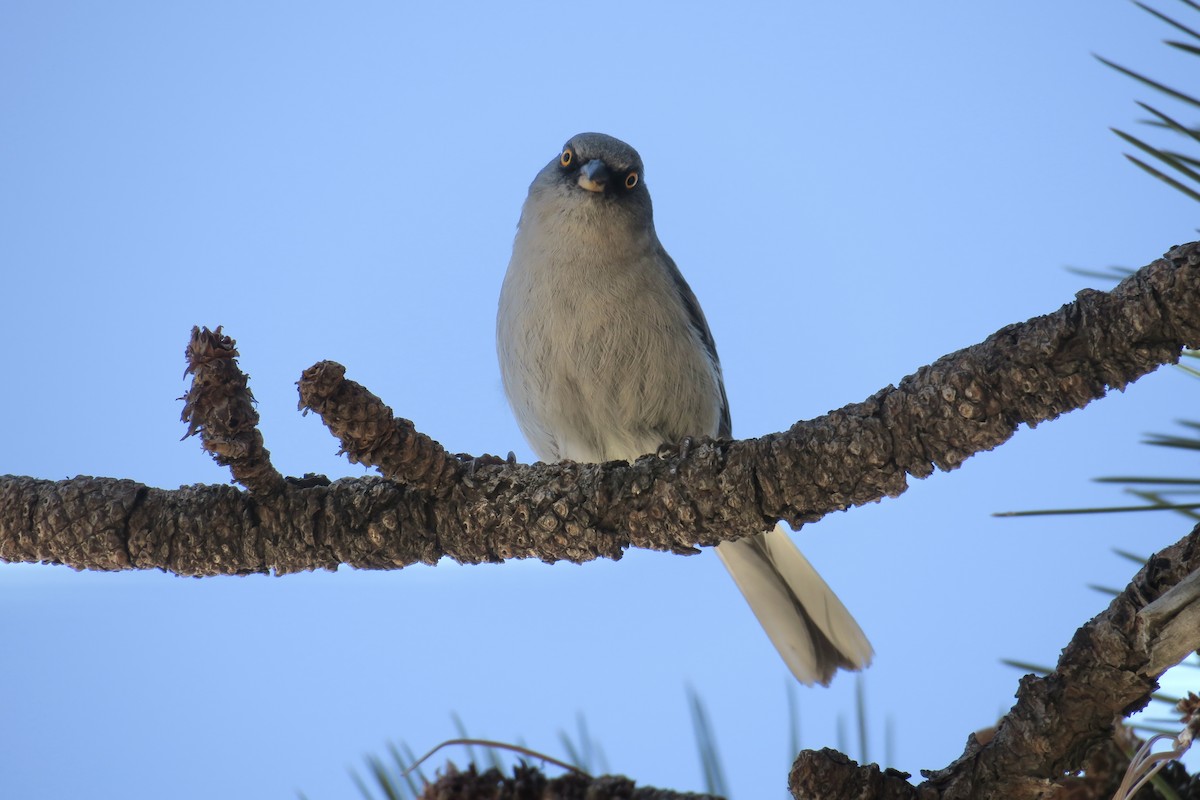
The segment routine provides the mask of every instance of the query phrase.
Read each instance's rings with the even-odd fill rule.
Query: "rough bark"
[[[790,785],[797,799],[827,800],[852,796],[860,800],[908,798],[952,800],[963,798],[1018,800],[1057,797],[1112,797],[1108,781],[1095,792],[1095,782],[1077,774],[1086,768],[1090,779],[1098,778],[1102,764],[1111,763],[1114,722],[1146,706],[1161,674],[1200,645],[1200,627],[1191,626],[1186,643],[1180,644],[1179,626],[1190,624],[1200,607],[1196,576],[1200,570],[1200,529],[1199,525],[1180,541],[1154,555],[1108,608],[1079,629],[1064,650],[1055,671],[1044,677],[1027,675],[1020,680],[1016,702],[985,744],[971,734],[963,754],[945,769],[926,773],[927,780],[917,787],[882,778],[876,765],[862,767],[830,751],[804,751],[793,765]],[[1176,776],[1185,783],[1187,774]]]
[[[742,441],[693,440],[632,463],[517,465],[497,458],[450,455],[328,361],[316,364],[299,381],[302,406],[320,413],[352,461],[379,467],[387,477],[329,482],[319,476],[282,479],[270,464],[232,341],[218,332],[195,331],[188,349],[189,371],[196,375],[183,410],[189,430],[250,492],[222,486],[196,486],[167,491],[124,480],[82,477],[58,482],[11,476],[0,478],[0,560],[63,563],[81,569],[160,568],[186,575],[297,571],[346,564],[361,568],[394,568],[446,558],[473,563],[532,557],[548,561],[617,558],[630,546],[682,552],[759,531],[781,518],[799,526],[835,511],[903,493],[908,478],[956,468],[972,454],[999,446],[1023,423],[1033,426],[1092,401],[1177,358],[1182,347],[1200,345],[1200,243],[1177,247],[1106,293],[1086,290],[1056,312],[1003,328],[983,342],[940,359],[867,399],[773,435]]]

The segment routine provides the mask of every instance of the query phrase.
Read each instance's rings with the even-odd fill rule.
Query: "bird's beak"
[[[582,166],[578,179],[578,185],[587,191],[600,193],[604,191],[609,175],[608,169],[602,160],[595,159]]]

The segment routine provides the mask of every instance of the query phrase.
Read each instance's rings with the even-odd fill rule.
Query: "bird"
[[[696,297],[657,236],[641,157],[631,145],[603,133],[582,133],[572,137],[533,179],[522,208],[497,310],[497,350],[505,392],[522,432],[540,461],[594,463],[638,458],[690,437],[732,438],[730,411],[714,339]],[[801,683],[828,685],[839,668],[858,671],[870,664],[874,650],[855,619],[795,545],[779,523],[774,528],[720,544],[714,548],[790,671]]]

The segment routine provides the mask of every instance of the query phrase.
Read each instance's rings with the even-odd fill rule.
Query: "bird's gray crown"
[[[639,174],[643,172],[642,160],[637,151],[630,145],[614,137],[601,133],[588,132],[575,135],[564,145],[564,150],[571,148],[575,153],[581,165],[593,160],[601,160],[612,172],[623,173],[635,169]]]

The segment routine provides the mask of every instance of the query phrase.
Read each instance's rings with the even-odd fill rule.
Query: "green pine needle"
[[[429,782],[421,771],[420,767],[414,771],[409,771],[408,766],[416,763],[416,757],[407,743],[402,743],[403,753],[393,744],[389,742],[388,747],[398,772],[403,778],[408,789],[410,797],[417,797],[421,794],[421,790],[416,781],[418,776],[423,783]]]
[[[1200,100],[1182,92],[1173,89],[1097,55],[1097,59],[1106,65],[1156,90],[1194,106],[1200,107]]]
[[[360,776],[354,771],[352,769],[350,773],[352,781],[366,800],[375,800],[373,795]]]
[[[1200,479],[1194,478],[1161,477],[1112,476],[1091,479],[1096,483],[1139,484],[1172,485],[1200,485]]]
[[[788,761],[789,767],[800,751],[801,747],[800,722],[799,702],[796,693],[795,682],[789,677],[785,681],[789,728],[789,752]]]
[[[1170,46],[1194,55],[1200,55],[1200,47],[1182,42],[1172,40],[1168,40],[1164,42]]]
[[[1147,558],[1134,553],[1117,548],[1113,548],[1112,552],[1117,555],[1141,566],[1145,565]]]
[[[577,733],[578,741],[573,740],[566,731],[560,730],[558,734],[560,743],[568,756],[567,760],[579,769],[592,774],[600,774],[608,771],[606,760],[602,749],[589,732],[584,715],[580,711],[576,717]]]
[[[890,715],[885,718],[884,739],[884,745],[885,765],[892,765],[896,764],[895,751],[895,741],[894,718]]]
[[[1150,166],[1133,156],[1127,155],[1125,157],[1143,170],[1166,183],[1176,189],[1186,194],[1194,200],[1200,201],[1200,194]]]
[[[1080,508],[1070,509],[1053,509],[1022,511],[996,512],[991,516],[1000,517],[1046,516],[1055,515],[1072,515],[1096,513],[1115,513],[1170,510],[1193,510],[1200,509],[1200,504],[1174,504],[1170,505],[1144,505]]]
[[[1114,266],[1109,268],[1108,271],[1092,270],[1070,266],[1066,266],[1066,271],[1080,276],[1108,280],[1119,281],[1131,274],[1133,271],[1126,268]]]
[[[1200,39],[1200,33],[1199,33],[1169,17],[1161,12],[1142,3],[1135,0],[1135,5],[1179,30],[1197,39]]]
[[[1163,152],[1175,159],[1187,164],[1198,167],[1200,167],[1200,159],[1194,158],[1186,154],[1171,150],[1163,150]]]
[[[1172,156],[1167,152],[1152,146],[1133,136],[1115,128],[1110,128],[1113,132],[1127,142],[1195,181],[1200,182],[1200,174]]]
[[[1163,435],[1156,435],[1145,440],[1146,444],[1158,446],[1195,450],[1200,450],[1200,440],[1183,437]]]
[[[1192,139],[1200,142],[1200,131],[1182,124],[1173,118],[1146,103],[1136,101],[1139,106],[1156,117],[1163,126]]]
[[[856,701],[856,717],[858,732],[861,763],[870,763],[867,732],[867,721],[864,682],[863,677],[860,672],[856,677],[855,695]]]
[[[718,750],[715,735],[703,702],[698,693],[690,685],[687,689],[688,701],[700,759],[704,775],[705,789],[706,793],[723,797],[728,797],[727,785]]]
[[[1043,665],[1038,665],[1026,662],[1009,659],[1001,659],[1002,664],[1040,676],[1044,676],[1050,673],[1052,669]]]
[[[577,750],[569,735],[564,731],[559,730],[558,735],[559,741],[563,748],[567,756],[567,760],[583,769],[588,770],[581,752]]]
[[[371,772],[376,782],[387,800],[401,800],[402,794],[401,790],[395,785],[382,762],[374,756],[370,756],[367,760]]]
[[[459,739],[471,739],[460,716],[453,710],[450,714],[453,726]],[[478,764],[475,749],[471,744],[466,744],[465,750],[469,762]]]

